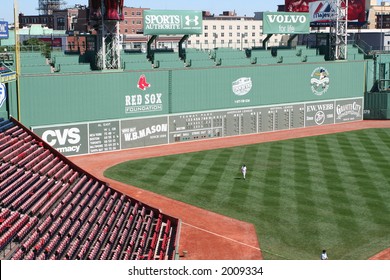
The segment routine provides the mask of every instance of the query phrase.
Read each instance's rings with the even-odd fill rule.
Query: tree
[[[46,57],[50,57],[51,49],[51,48],[50,44],[41,40],[37,38],[31,38],[22,42],[22,47],[25,46],[27,50],[33,50],[33,51],[37,49],[38,50]]]

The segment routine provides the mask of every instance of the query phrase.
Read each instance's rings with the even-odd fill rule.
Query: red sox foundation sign
[[[134,94],[125,96],[125,114],[133,113],[146,112],[159,111],[163,111],[162,93],[148,93],[144,94]],[[142,91],[146,91],[147,89],[151,88],[151,84],[147,82],[145,75],[141,75],[139,79],[136,87]]]

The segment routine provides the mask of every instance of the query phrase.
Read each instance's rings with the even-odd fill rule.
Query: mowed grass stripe
[[[328,251],[331,259],[366,259],[389,246],[390,232],[390,212],[389,208],[390,194],[390,172],[386,172],[386,166],[390,166],[390,129],[371,129],[359,131],[296,139],[194,153],[126,162],[105,171],[105,176],[130,184],[231,217],[253,223],[256,228],[264,257],[268,259],[318,259],[320,251],[325,247]],[[244,162],[248,167],[247,181],[242,180],[239,168]],[[182,183],[178,188],[177,182]]]

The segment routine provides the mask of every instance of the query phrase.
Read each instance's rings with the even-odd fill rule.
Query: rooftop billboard
[[[335,10],[333,1],[302,0],[301,0],[285,0],[285,12],[310,12],[311,18],[311,25],[328,25],[331,19],[331,12]],[[348,20],[349,24],[353,23],[358,24],[362,24],[366,22],[366,0],[348,0]]]
[[[309,13],[298,13],[276,12],[264,12],[263,23],[263,34],[306,34],[310,33],[310,22]]]
[[[169,10],[144,10],[143,14],[144,22],[144,35],[177,35],[181,34],[185,35],[190,34],[202,34],[203,30],[202,25],[202,11]]]

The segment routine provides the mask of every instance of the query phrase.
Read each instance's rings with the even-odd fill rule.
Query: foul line
[[[208,233],[222,238],[244,246],[249,247],[256,250],[261,251],[261,249],[250,245],[236,240],[230,238],[216,233],[210,231],[202,228],[200,228],[196,226],[183,222],[181,223],[183,224],[191,227]]]

